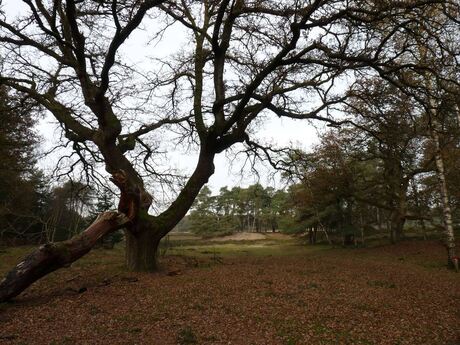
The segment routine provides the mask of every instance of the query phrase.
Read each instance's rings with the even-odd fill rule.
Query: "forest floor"
[[[376,344],[452,345],[460,343],[460,275],[445,268],[445,250],[436,241],[405,241],[397,245],[372,248],[336,248],[299,244],[297,239],[268,237],[262,241],[200,242],[192,237],[182,240],[169,240],[169,250],[163,250],[162,270],[154,274],[134,274],[123,270],[123,251],[121,246],[113,250],[95,250],[70,268],[58,271],[39,281],[11,303],[0,304],[0,344],[215,344],[285,344]],[[28,251],[30,247],[0,249],[0,274],[4,274]]]

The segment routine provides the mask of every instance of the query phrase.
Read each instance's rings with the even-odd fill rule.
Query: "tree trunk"
[[[133,190],[129,184],[125,173],[121,170],[119,173],[115,173],[111,179],[120,189],[121,193],[119,207],[119,212],[107,212],[103,213],[83,232],[66,241],[55,243],[48,243],[41,246],[30,254],[11,271],[5,277],[0,283],[0,302],[6,301],[18,295],[33,283],[42,277],[62,267],[68,267],[72,263],[90,251],[98,242],[102,237],[121,228],[132,228],[136,225],[139,212],[139,207],[141,203],[139,190]]]
[[[393,234],[393,243],[399,242],[403,236],[404,226],[406,221],[407,205],[407,198],[408,180],[398,183],[398,188],[395,194],[395,199],[393,202],[394,208],[391,213],[391,230]]]
[[[419,222],[422,230],[424,240],[427,240],[427,235],[425,222],[422,216],[422,212],[420,203],[419,194],[415,181],[412,185],[412,187],[416,208],[416,213],[419,218]]]
[[[198,164],[191,176],[176,199],[167,210],[157,216],[149,216],[146,209],[141,210],[142,214],[134,229],[126,231],[126,265],[129,270],[143,272],[156,270],[157,266],[157,253],[161,238],[167,235],[180,221],[185,216],[202,187],[208,182],[209,178],[214,172],[214,165],[213,161],[215,154],[211,151],[203,147],[200,153]]]
[[[439,136],[438,132],[439,124],[435,116],[432,116],[431,121],[432,125],[431,134],[435,147],[435,153],[436,173],[441,194],[441,200],[443,212],[444,234],[444,240],[447,251],[448,266],[453,268],[455,265],[453,259],[456,257],[455,252],[455,239],[453,227],[452,217],[446,180],[445,176],[444,163],[442,156]]]
[[[377,225],[379,233],[382,233],[383,232],[382,219],[380,212],[380,210],[377,206],[376,208],[376,211]]]
[[[329,237],[326,227],[320,222],[319,221],[319,225],[322,231],[323,231],[327,241],[329,245],[332,245],[332,242]]]
[[[447,251],[447,262],[449,267],[458,268],[458,259],[455,254],[455,238],[452,221],[452,214],[449,202],[449,198],[444,168],[444,163],[443,159],[439,134],[442,130],[441,125],[438,120],[439,110],[440,104],[434,96],[439,91],[439,87],[436,83],[435,78],[426,72],[424,74],[424,85],[427,92],[427,97],[425,106],[428,106],[427,113],[429,121],[429,126],[431,138],[435,147],[435,157],[436,173],[441,194],[441,200],[443,211],[444,235],[444,240]],[[419,49],[421,57],[421,62],[425,64],[429,64],[432,57],[431,53],[424,44],[419,44]],[[460,124],[460,114],[457,110],[457,119]]]
[[[423,218],[419,219],[420,225],[422,229],[423,235],[423,239],[426,241],[428,237],[427,236],[427,232],[425,222]]]
[[[98,241],[104,236],[123,227],[130,221],[124,214],[116,212],[107,212],[102,214],[82,233],[66,241],[55,243],[49,243],[41,246],[30,254],[11,271],[10,271],[0,283],[0,303],[7,301],[18,295],[33,283],[44,276],[62,267],[66,267],[89,252]]]
[[[392,242],[393,244],[399,242],[401,239],[403,235],[403,230],[405,222],[405,214],[400,212],[400,210],[395,210],[392,212],[390,228],[391,226]]]
[[[126,266],[128,270],[138,272],[150,272],[157,269],[157,252],[161,237],[148,229],[135,234],[125,230],[126,245],[125,250],[125,256]]]

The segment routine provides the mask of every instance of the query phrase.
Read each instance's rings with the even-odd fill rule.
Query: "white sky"
[[[265,121],[257,135],[261,142],[271,142],[283,146],[287,146],[292,143],[296,146],[305,149],[309,148],[318,141],[317,130],[306,121],[286,119],[280,119],[272,116],[269,121]],[[248,170],[242,177],[239,173],[241,164],[235,163],[233,168],[223,152],[215,159],[216,171],[209,181],[209,186],[215,194],[220,187],[237,185],[246,186],[257,181],[257,177]],[[145,63],[146,49],[145,45],[146,37],[145,32],[137,31],[131,35],[121,51],[122,55],[134,63]],[[153,48],[157,57],[167,56],[185,44],[189,44],[179,25],[167,31],[167,39],[162,41]],[[48,148],[55,144],[59,134],[52,118],[46,118],[38,125],[38,130],[44,139],[44,147]],[[183,171],[191,172],[198,157],[191,155],[186,155],[176,152],[172,156],[171,164]],[[17,0],[3,0],[3,7],[9,19],[25,10],[24,4]],[[260,173],[261,178],[260,182],[265,185],[269,184],[275,187],[280,187],[278,182],[268,178],[268,170],[261,168]],[[47,170],[53,169],[57,157],[49,157],[48,159],[41,161],[41,166]],[[317,126],[324,126],[318,122]],[[149,22],[144,25],[148,28]]]

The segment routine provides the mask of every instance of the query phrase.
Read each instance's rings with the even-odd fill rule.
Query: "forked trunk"
[[[157,216],[150,216],[146,213],[148,208],[144,208],[141,212],[146,214],[138,218],[149,218],[138,222],[134,228],[126,231],[126,265],[128,270],[137,272],[154,271],[157,269],[157,254],[160,240],[172,230],[187,213],[200,190],[208,181],[210,176],[214,173],[214,163],[213,165],[214,153],[202,149],[196,169],[191,176],[176,199],[167,210]],[[120,211],[124,210],[121,207]]]

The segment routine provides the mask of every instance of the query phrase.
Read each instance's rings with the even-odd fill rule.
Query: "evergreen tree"
[[[102,213],[111,210],[115,208],[113,200],[112,195],[109,191],[105,190],[97,195],[96,203],[93,212],[93,218]],[[102,246],[106,249],[113,249],[114,245],[119,242],[123,241],[123,234],[121,230],[114,231],[116,232],[108,234],[102,238],[101,243],[102,241]]]
[[[44,177],[42,173],[37,171],[35,166],[36,160],[36,153],[35,148],[38,142],[38,138],[32,129],[35,122],[32,110],[33,105],[26,99],[21,99],[16,95],[10,94],[4,86],[0,86],[0,240],[11,240],[23,242],[32,240],[36,241],[40,239],[42,230],[41,217],[44,207],[46,196],[44,185]]]

